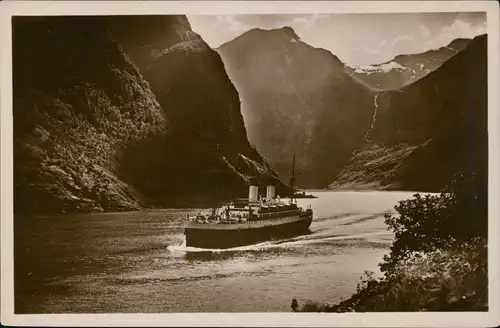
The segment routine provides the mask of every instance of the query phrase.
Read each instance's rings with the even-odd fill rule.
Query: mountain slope
[[[110,17],[65,17],[37,18],[17,17],[13,19],[14,127],[14,195],[16,211],[37,212],[128,210],[152,206],[199,205],[224,198],[245,195],[247,181],[254,177],[274,181],[279,189],[287,190],[267,163],[248,142],[239,107],[238,95],[224,71],[220,57],[192,32],[184,16]],[[182,46],[193,40],[203,51]],[[190,76],[184,76],[184,70],[190,70]]]
[[[370,173],[364,174],[368,158],[373,158],[373,145],[384,148],[386,152],[397,154],[390,149],[403,147],[407,150],[403,159],[395,162],[382,161],[377,165],[392,173],[376,181],[380,188],[395,188],[415,190],[437,191],[449,182],[455,173],[466,170],[482,171],[487,168],[488,153],[487,124],[487,35],[482,35],[473,39],[468,47],[449,60],[438,69],[415,83],[406,87],[400,92],[388,92],[380,95],[377,122],[370,134],[371,143],[366,145],[362,151],[366,155],[354,157],[331,186],[336,188],[348,185],[363,185],[367,183],[366,178]]]
[[[132,59],[150,85],[157,99],[171,123],[169,143],[163,147],[170,150],[163,156],[156,155],[155,165],[160,172],[165,172],[163,180],[167,184],[176,186],[176,197],[191,197],[195,192],[200,199],[209,194],[222,198],[232,197],[237,189],[239,196],[246,196],[246,183],[253,177],[260,177],[261,186],[272,180],[281,194],[288,191],[269,165],[249,142],[240,109],[239,95],[225,71],[223,63],[218,53],[212,50],[199,35],[187,28],[189,24],[184,16],[157,17],[162,19],[161,24],[147,16],[129,16],[124,23],[121,18],[117,25],[114,20],[107,20],[106,25]],[[126,170],[134,172],[133,177],[136,184],[148,180],[139,174],[140,168],[132,166]],[[129,26],[141,26],[141,31],[130,31]],[[156,187],[154,194],[163,194]],[[165,25],[171,27],[167,30],[161,28]],[[189,168],[190,174],[185,174],[186,168]],[[145,170],[146,177],[152,171]],[[168,192],[164,197],[172,197]],[[123,163],[132,163],[127,160]]]
[[[462,50],[466,48],[470,41],[469,39],[456,39],[446,46],[418,54],[399,55],[387,62],[375,65],[361,66],[354,66],[344,65],[345,71],[361,83],[373,90],[378,91],[383,91],[396,90],[415,82],[438,68],[445,62]]]
[[[373,93],[355,81],[343,71],[343,65],[339,59],[326,50],[314,48],[301,41],[292,28],[285,27],[280,29],[270,30],[252,29],[217,49],[223,59],[229,75],[239,92],[242,100],[242,111],[250,140],[278,171],[283,178],[288,178],[291,168],[291,160],[293,152],[297,152],[297,167],[302,173],[297,182],[301,187],[325,188],[351,156],[352,151],[360,147],[364,141],[364,136],[371,124],[373,112]]]

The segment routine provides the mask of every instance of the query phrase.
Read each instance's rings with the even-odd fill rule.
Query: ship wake
[[[190,252],[194,253],[205,252],[229,252],[246,251],[250,251],[264,248],[272,245],[273,241],[268,241],[256,244],[224,249],[216,249],[202,248],[192,247],[186,246],[186,241],[184,240],[182,244],[177,246],[168,246],[167,249],[172,252],[181,252],[185,253]]]

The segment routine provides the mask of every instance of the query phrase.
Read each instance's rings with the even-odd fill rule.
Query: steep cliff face
[[[366,185],[368,177],[373,176],[370,172],[382,168],[391,173],[375,179],[377,187],[435,191],[440,189],[458,172],[468,170],[483,171],[487,168],[488,156],[487,111],[487,35],[482,35],[473,39],[468,47],[446,62],[438,69],[424,78],[398,92],[383,93],[378,98],[379,105],[376,123],[370,133],[371,141],[355,156],[337,178],[331,187]],[[381,152],[380,147],[385,154],[384,160],[375,156],[374,148]],[[371,165],[371,171],[360,175]]]
[[[137,209],[141,206],[142,200],[139,192],[132,186],[121,181],[116,171],[115,152],[147,136],[165,136],[167,132],[167,121],[148,84],[103,27],[85,19],[73,18],[32,19],[13,18],[14,130],[15,137],[14,160],[15,205],[17,210],[41,211],[110,210]]]
[[[467,48],[450,60],[438,71],[427,79],[419,86],[420,90],[407,90],[408,97],[404,101],[400,94],[389,100],[392,108],[402,108],[402,101],[411,103],[410,109],[416,114],[406,118],[411,120],[418,116],[428,116],[431,136],[414,151],[404,163],[396,178],[403,189],[437,190],[450,181],[453,175],[464,170],[487,172],[488,162],[488,98],[487,35],[482,35],[475,38]],[[384,139],[384,134],[379,131],[380,138]],[[407,140],[415,138],[412,134]],[[401,124],[397,120],[392,124]],[[419,114],[418,109],[423,110]]]
[[[123,18],[106,18],[106,26],[132,60],[138,67],[149,84],[170,122],[169,142],[161,147],[169,150],[165,153],[155,155],[156,160],[155,164],[163,174],[162,181],[171,186],[176,186],[175,197],[188,198],[207,198],[207,194],[215,198],[226,198],[234,196],[235,190],[240,197],[246,195],[246,185],[251,177],[258,177],[262,188],[268,181],[276,184],[279,192],[284,193],[288,191],[270,166],[248,141],[245,127],[241,113],[239,95],[227,75],[220,56],[205,43],[200,36],[191,30],[187,19],[183,16],[165,16],[161,17],[141,16],[130,16]],[[124,171],[134,173],[128,175],[134,182],[134,186],[150,180],[151,170],[142,171],[137,159],[128,159],[121,162]],[[170,198],[172,193],[163,191],[164,187],[150,189],[155,194]],[[141,143],[139,149],[155,149],[157,146],[149,146]],[[190,175],[181,174],[189,168]],[[155,145],[160,141],[156,140],[150,143]]]
[[[239,107],[238,95],[225,73],[220,58],[191,30],[184,16],[116,17],[98,17],[14,18],[13,23],[14,113],[14,160],[15,206],[17,210],[45,212],[137,209],[144,206],[199,205],[225,197],[244,196],[247,180],[256,177],[274,181],[278,188],[286,189],[269,166],[248,142]]]
[[[293,152],[297,152],[297,168],[302,172],[298,180],[299,186],[321,188],[327,186],[351,156],[352,151],[360,147],[364,141],[364,134],[370,125],[372,117],[372,95],[368,89],[357,83],[343,71],[343,65],[339,59],[326,50],[314,48],[303,42],[290,27],[274,30],[251,30],[217,49],[223,59],[229,74],[241,96],[243,113],[250,140],[278,171],[283,178],[288,178],[291,170],[291,160]]]

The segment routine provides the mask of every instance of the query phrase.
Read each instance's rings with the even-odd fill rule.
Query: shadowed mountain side
[[[206,195],[213,195],[209,198],[229,198],[237,190],[239,196],[246,196],[246,185],[251,177],[258,177],[262,187],[267,183],[275,184],[279,193],[284,194],[288,191],[271,167],[249,143],[240,108],[239,96],[226,73],[220,56],[205,43],[200,36],[189,29],[189,24],[184,16],[156,17],[164,23],[156,23],[148,16],[132,16],[127,18],[126,24],[118,24],[111,18],[107,22],[107,26],[128,54],[137,60],[137,64],[170,121],[170,137],[167,148],[171,150],[167,156],[157,156],[157,166],[174,169],[175,173],[189,167],[191,174],[181,181],[178,174],[166,181],[179,181],[175,184],[177,196],[183,190],[187,193],[195,193],[199,199]],[[135,173],[130,175],[137,184],[144,180],[137,174],[139,170],[124,161],[123,169]],[[144,31],[130,31],[129,26],[140,26]],[[182,160],[174,160],[170,157],[177,151],[176,157]],[[142,39],[141,34],[150,36]],[[165,28],[171,25],[175,28]]]
[[[415,82],[437,69],[445,62],[462,50],[466,48],[471,39],[456,39],[446,46],[436,49],[431,50],[418,54],[411,54],[399,55],[389,61],[380,64],[356,67],[345,65],[344,68],[347,73],[352,76],[358,81],[375,91],[383,91],[396,90]]]
[[[190,28],[183,16],[151,17],[141,19],[122,17],[87,17],[13,18],[14,120],[14,157],[15,209],[29,212],[92,211],[112,211],[138,209],[144,206],[198,205],[225,197],[244,196],[246,182],[254,176],[277,183],[278,189],[287,190],[269,166],[248,142],[239,108],[238,95],[225,73],[220,59]],[[203,52],[181,46],[189,39],[205,47]],[[150,47],[142,47],[141,40],[148,43]],[[172,50],[167,54],[161,54],[166,49]],[[128,42],[120,42],[130,35]]]
[[[466,170],[483,171],[487,169],[488,150],[487,127],[487,35],[482,35],[473,39],[468,47],[449,60],[437,70],[415,83],[406,87],[400,92],[388,92],[379,96],[379,107],[376,123],[370,134],[372,143],[384,148],[385,153],[396,157],[401,154],[396,147],[416,147],[412,152],[405,152],[404,161],[393,162],[391,178],[377,181],[383,186],[411,190],[436,191],[443,187],[455,173]],[[366,184],[365,177],[356,173],[363,162],[358,159],[368,157],[374,146],[366,146],[363,151],[364,155],[356,155],[339,176],[333,187],[347,184]]]
[[[449,60],[440,68],[415,84],[406,87],[400,92],[389,92],[380,96],[379,104],[378,121],[371,133],[372,139],[377,142],[388,144],[407,142],[411,144],[420,144],[435,136],[437,132],[446,131],[458,123],[471,118],[470,123],[477,123],[476,127],[483,127],[487,111],[487,39],[486,35],[475,37],[467,48]]]
[[[27,20],[16,16],[13,20],[14,128],[14,193],[16,210],[39,212],[118,210],[138,209],[143,201],[138,191],[117,176],[114,154],[117,149],[150,135],[167,135],[167,121],[148,84],[103,27],[86,19],[72,18],[58,18]]]
[[[267,159],[284,179],[290,176],[290,160],[294,151],[297,153],[297,169],[302,172],[298,180],[299,187],[319,188],[326,187],[350,158],[352,151],[362,146],[365,134],[372,120],[373,108],[373,93],[346,74],[339,59],[326,50],[312,47],[301,41],[290,26],[279,29],[271,30],[252,29],[217,49],[223,59],[229,75],[240,93],[242,101],[242,111],[250,140]]]

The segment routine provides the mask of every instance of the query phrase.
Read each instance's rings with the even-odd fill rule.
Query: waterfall
[[[370,127],[366,133],[365,136],[365,141],[369,143],[372,141],[369,139],[369,135],[371,131],[372,131],[376,121],[376,119],[378,107],[377,99],[379,95],[379,93],[376,93],[374,97],[374,102],[373,100],[374,106],[374,110],[372,122]]]

